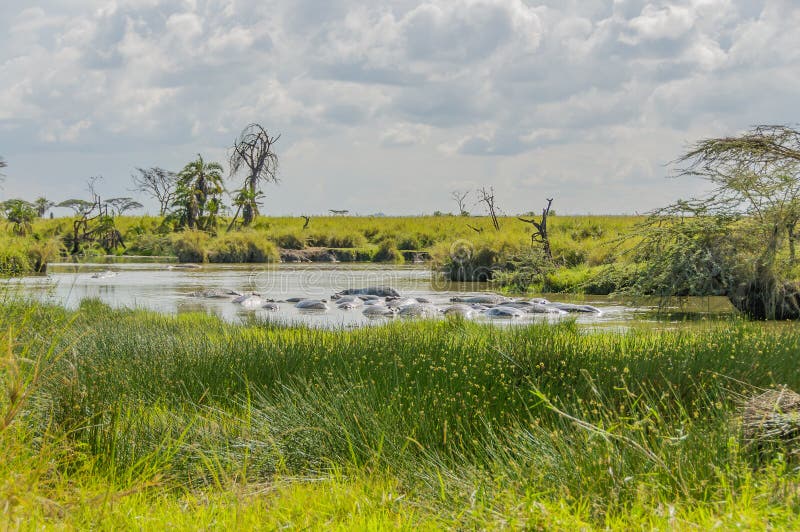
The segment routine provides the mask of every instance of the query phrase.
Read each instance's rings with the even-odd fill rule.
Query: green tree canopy
[[[735,306],[751,317],[773,319],[800,318],[800,289],[795,281],[798,272],[795,251],[797,225],[800,220],[800,132],[788,126],[758,126],[739,136],[707,139],[696,143],[677,162],[679,176],[698,176],[712,185],[712,190],[702,197],[679,201],[652,213],[641,229],[642,244],[636,248],[637,258],[642,267],[634,288],[640,292],[665,296],[706,294],[713,293],[727,295]]]
[[[216,230],[217,217],[222,206],[221,195],[224,191],[222,166],[215,162],[205,162],[199,153],[197,159],[187,164],[177,176],[177,184],[175,198],[173,205],[176,209],[176,214],[180,226],[208,231]]]

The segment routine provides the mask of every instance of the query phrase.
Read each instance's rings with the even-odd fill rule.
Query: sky
[[[3,0],[0,4],[0,154],[8,164],[0,198],[45,196],[55,201],[87,196],[87,178],[103,176],[96,187],[104,197],[129,196],[134,168],[158,166],[177,171],[199,154],[226,165],[230,148],[242,128],[255,121],[280,138],[275,147],[280,163],[280,184],[265,186],[264,214],[319,214],[334,209],[357,213],[416,214],[456,210],[451,191],[471,191],[467,207],[478,213],[476,188],[493,186],[500,211],[509,214],[540,210],[550,197],[557,212],[579,214],[624,214],[642,212],[703,191],[704,184],[692,178],[675,178],[673,161],[698,139],[737,134],[756,124],[797,124],[800,108],[800,0],[690,0],[675,2],[624,0],[374,0],[367,2],[348,0]],[[227,179],[230,189],[238,187],[243,175]],[[157,212],[156,203],[141,198],[149,213]]]

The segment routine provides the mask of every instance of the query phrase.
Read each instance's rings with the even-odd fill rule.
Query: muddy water
[[[6,282],[10,292],[75,308],[84,298],[96,298],[114,307],[141,308],[172,314],[188,312],[207,312],[235,322],[253,316],[264,319],[326,327],[354,327],[376,322],[363,316],[361,309],[339,310],[333,304],[327,312],[300,310],[282,300],[294,297],[325,299],[343,289],[370,286],[390,286],[405,296],[426,298],[442,308],[448,304],[451,297],[475,295],[493,290],[487,283],[454,283],[444,281],[424,266],[416,265],[407,266],[360,264],[205,265],[196,269],[187,269],[164,263],[127,262],[123,263],[57,263],[49,265],[47,275]],[[669,321],[654,319],[649,306],[640,302],[635,304],[603,296],[585,296],[580,301],[602,308],[603,314],[574,314],[569,317],[590,328],[626,328],[651,323],[668,326]],[[247,310],[227,299],[209,299],[191,296],[193,292],[210,289],[227,289],[242,292],[258,292],[263,298],[278,301],[278,310]],[[724,298],[697,298],[683,302],[677,310],[714,316],[731,310]],[[565,318],[531,314],[516,322],[553,321]],[[572,296],[545,294],[552,301],[576,301]]]

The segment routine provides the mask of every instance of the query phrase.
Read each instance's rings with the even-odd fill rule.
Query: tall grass
[[[425,522],[470,527],[515,523],[521,526],[542,526],[562,521],[603,527],[610,523],[668,523],[678,515],[707,523],[740,505],[752,523],[798,523],[798,472],[777,453],[757,468],[751,451],[739,445],[736,410],[743,397],[779,383],[800,389],[800,330],[730,321],[674,332],[582,333],[573,323],[500,328],[460,321],[402,322],[356,330],[331,331],[269,325],[234,326],[205,315],[164,316],[136,311],[115,311],[90,300],[75,314],[57,308],[6,303],[0,316],[1,331],[28,317],[17,341],[31,350],[51,348],[49,323],[59,324],[58,349],[66,354],[43,383],[25,413],[34,434],[47,430],[64,435],[102,477],[127,486],[157,479],[179,492],[230,493],[234,486],[264,486],[283,478],[319,478],[345,491],[354,487],[340,475],[407,495],[413,506],[391,505],[402,516],[419,507]]]

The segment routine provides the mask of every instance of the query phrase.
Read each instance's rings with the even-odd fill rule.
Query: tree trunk
[[[734,307],[750,318],[760,320],[800,320],[800,283],[780,283],[773,281],[753,281],[744,285],[733,294],[729,298]]]

